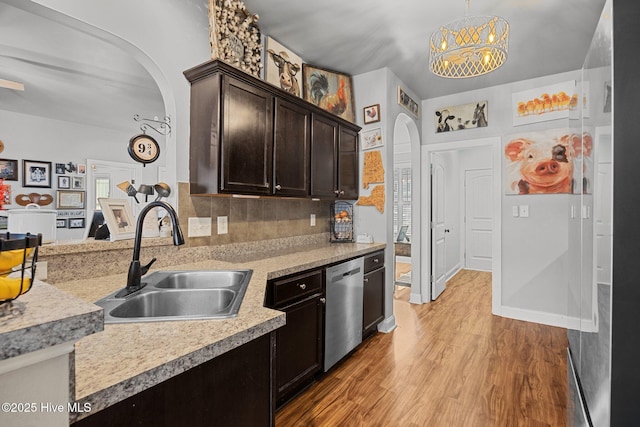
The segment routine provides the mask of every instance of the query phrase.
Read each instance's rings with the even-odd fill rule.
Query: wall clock
[[[129,155],[136,161],[142,163],[144,166],[157,160],[160,154],[160,148],[158,142],[153,138],[145,134],[141,134],[130,138],[128,149]]]

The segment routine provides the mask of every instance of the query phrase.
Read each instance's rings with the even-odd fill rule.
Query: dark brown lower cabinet
[[[366,256],[364,262],[364,280],[363,313],[363,338],[374,334],[377,330],[377,326],[384,318],[384,295],[385,281],[384,252],[378,252],[373,254]]]
[[[239,426],[274,426],[274,403],[272,399],[272,350],[275,339],[275,331],[256,339],[109,407],[73,424],[74,427],[103,426],[152,426],[156,427],[195,426]]]
[[[323,304],[321,300],[322,296],[318,294],[307,299],[279,309],[286,312],[287,324],[276,331],[276,367],[275,371],[276,385],[276,406],[279,407],[295,394],[310,383],[315,374],[321,370],[322,364],[322,356]]]

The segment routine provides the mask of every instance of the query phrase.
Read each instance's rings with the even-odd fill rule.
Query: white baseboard
[[[385,319],[381,322],[378,324],[377,328],[379,332],[388,333],[392,332],[397,326],[394,315],[391,315],[391,316]]]
[[[570,329],[580,330],[580,325],[582,325],[582,331],[587,332],[591,332],[595,331],[593,324],[589,319],[585,319],[581,322],[579,318],[557,314],[524,309],[504,306],[502,306],[500,312],[495,314],[503,317],[530,322]]]

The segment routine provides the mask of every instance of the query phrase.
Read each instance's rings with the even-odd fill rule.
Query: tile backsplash
[[[329,209],[330,201],[292,198],[245,198],[225,196],[190,196],[189,183],[181,182],[178,186],[178,214],[186,238],[188,234],[188,222],[190,217],[198,217],[211,218],[211,236],[187,238],[187,244],[192,247],[256,241],[317,234],[329,231]],[[217,220],[218,216],[226,216],[228,220],[228,234],[217,234]],[[316,226],[310,226],[310,214],[316,214]]]

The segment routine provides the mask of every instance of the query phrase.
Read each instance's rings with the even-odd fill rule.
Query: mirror
[[[0,3],[0,15],[3,23],[0,27],[0,79],[24,84],[24,91],[0,87],[0,122],[12,125],[1,130],[0,137],[4,145],[0,158],[17,160],[19,173],[16,180],[4,182],[11,187],[11,203],[4,206],[8,209],[22,208],[15,201],[17,195],[35,193],[52,195],[53,203],[42,208],[55,210],[59,191],[75,190],[82,191],[86,197],[90,183],[87,176],[88,159],[98,159],[140,168],[140,181],[134,185],[157,183],[166,165],[166,137],[151,130],[147,131],[160,144],[160,155],[157,161],[144,168],[132,160],[127,151],[129,141],[133,136],[143,133],[133,117],[137,114],[144,118],[164,118],[166,109],[159,87],[151,75],[131,53],[136,47],[125,50],[111,42],[114,36],[89,25],[32,2]],[[50,179],[35,187],[23,185],[23,160],[50,162]],[[85,197],[84,208],[58,210],[64,219],[87,218],[91,213],[91,202]],[[57,228],[57,241],[81,240],[86,230],[67,227]],[[123,192],[109,197],[128,198]],[[67,181],[75,183],[74,188],[66,188]]]

